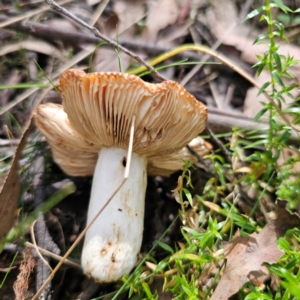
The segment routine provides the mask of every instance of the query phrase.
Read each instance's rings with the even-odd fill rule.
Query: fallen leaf
[[[277,215],[277,219],[269,221],[266,226],[262,229],[260,233],[254,233],[246,237],[240,236],[239,232],[236,233],[232,241],[224,246],[224,252],[227,263],[220,280],[210,300],[223,300],[227,299],[238,291],[245,283],[249,281],[249,276],[254,282],[253,274],[260,271],[263,263],[266,262],[271,264],[277,262],[284,252],[277,248],[277,239],[285,234],[288,229],[300,226],[300,220],[299,215],[288,212],[285,207],[288,201],[278,200]]]
[[[157,38],[159,31],[165,28],[169,25],[174,24],[178,18],[180,11],[176,0],[160,0],[162,1],[154,0],[150,0],[149,3],[149,12],[147,16],[147,40],[151,42],[155,42]]]
[[[27,137],[32,128],[31,123],[32,125],[31,118],[24,130],[22,137],[18,146],[15,152],[12,163],[0,192],[0,241],[8,232],[12,228],[17,211],[18,202],[21,190],[21,184],[19,174],[19,161],[21,157],[23,148],[25,145]]]
[[[240,58],[245,61],[251,64],[254,64],[258,62],[258,56],[263,56],[268,50],[268,43],[252,44],[261,32],[254,30],[251,25],[241,21],[245,16],[239,16],[234,2],[229,0],[217,1],[219,0],[211,0],[209,9],[206,11],[205,16],[202,17],[204,22],[206,22],[211,31],[219,41],[226,45],[232,46],[241,52]],[[263,94],[257,97],[257,88],[253,88],[248,91],[245,103],[245,108],[244,112],[249,116],[254,116],[262,107],[259,101],[267,101]],[[299,56],[300,50],[300,46],[289,44],[284,41],[281,43],[277,43],[280,45],[278,53],[287,57],[288,55],[293,56],[296,60]],[[289,68],[290,73],[300,82],[300,65],[298,64]],[[270,79],[270,75],[266,76],[267,72],[263,75],[261,74],[256,80],[261,82],[261,85]],[[292,91],[294,96],[299,95],[299,90],[295,89]],[[292,101],[287,96],[284,100],[288,101],[286,105]]]
[[[229,45],[233,45],[230,43],[228,43],[228,38],[229,39],[231,35],[244,37],[249,35],[249,33],[252,28],[249,26],[245,26],[243,22],[242,24],[239,23],[240,17],[238,13],[237,7],[233,1],[229,0],[224,0],[220,1],[216,0],[211,0],[209,8],[206,9],[205,15],[201,16],[201,21],[207,24],[211,31],[216,37],[219,40],[223,43]]]
[[[137,0],[119,0],[115,2],[114,1],[113,10],[118,17],[119,20],[118,25],[118,31],[119,33],[123,33],[123,32],[131,27],[132,28],[130,37],[134,36],[134,31],[135,29],[133,25],[135,24],[144,17],[145,17],[146,12],[145,8],[146,2],[145,0],[140,0],[137,4]],[[128,34],[126,37],[129,38]]]
[[[139,1],[139,3],[133,0],[118,0],[113,3],[112,9],[114,13],[106,19],[106,21],[102,23],[102,27],[101,29],[105,35],[116,38],[117,40],[122,39],[133,39],[136,33],[136,28],[135,24],[145,16],[146,12],[145,8],[146,2],[145,0]],[[93,72],[117,72],[126,71],[132,62],[132,58],[123,52],[119,52],[119,56],[123,69],[121,71],[118,57],[115,50],[110,48],[105,48],[100,46],[100,47],[96,49],[92,66]]]
[[[95,52],[95,54],[93,59],[92,68],[93,72],[121,72],[119,61],[118,57],[115,50],[108,48],[99,47]],[[132,60],[129,56],[122,52],[120,52],[119,55],[120,61],[123,68],[123,71],[126,71],[130,65],[132,61]]]
[[[258,286],[262,285],[266,280],[270,278],[270,273],[269,269],[265,266],[261,266],[260,270],[256,271],[251,271],[248,276],[249,280],[253,285]]]

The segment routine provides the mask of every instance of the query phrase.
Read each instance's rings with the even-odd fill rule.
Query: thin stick
[[[221,141],[217,138],[208,125],[207,124],[205,129],[214,142],[219,146],[225,157],[226,161],[230,164],[232,163],[232,157],[229,151],[228,150]]]
[[[45,0],[45,1],[53,10],[70,18],[84,27],[88,29],[93,32],[95,36],[100,38],[105,41],[115,49],[123,51],[123,52],[131,57],[146,67],[146,69],[150,70],[154,76],[155,76],[161,80],[167,80],[167,79],[159,74],[152,66],[142,59],[137,55],[130,51],[126,48],[114,41],[101,34],[98,29],[92,26],[91,26],[79,18],[74,15],[64,8],[58,5],[55,1],[51,0]]]
[[[131,157],[132,153],[133,142],[134,130],[135,116],[133,116],[132,119],[132,126],[131,124],[129,143],[127,156],[127,160],[126,167],[124,173],[124,178],[120,184],[117,188],[108,199],[99,211],[91,221],[86,227],[80,234],[62,258],[62,259],[53,270],[53,271],[44,283],[37,292],[32,299],[33,300],[38,300],[38,298],[43,291],[47,284],[52,280],[54,276],[61,266],[66,258],[67,258],[82,239],[88,230],[108,205],[124,184],[126,181],[129,175]]]
[[[58,261],[60,261],[64,258],[63,257],[56,254],[40,247],[29,242],[25,242],[25,246],[28,248],[34,248],[35,250],[38,249],[40,253],[41,253],[48,256],[49,257]],[[66,259],[64,261],[64,264],[68,264],[68,265],[82,270],[82,266],[70,260]]]
[[[38,220],[35,220],[30,228],[31,237],[33,242],[34,248],[36,251],[41,260],[42,260],[52,273],[53,270],[45,258],[43,257],[38,248],[38,246],[36,242],[34,231],[34,226],[37,221]]]

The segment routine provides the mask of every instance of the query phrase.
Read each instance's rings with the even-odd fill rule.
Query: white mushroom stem
[[[145,193],[147,182],[146,170],[147,164],[147,157],[132,153],[131,166],[131,170],[130,175],[118,192],[105,208],[101,214],[88,230],[86,234],[82,256],[82,265],[84,272],[98,282],[109,282],[118,280],[124,275],[129,273],[135,265],[140,250],[143,234],[144,209],[145,201]],[[90,201],[88,212],[87,225],[105,204],[107,200],[118,187],[120,183],[124,180],[124,172],[126,164],[126,159],[127,151],[120,148],[102,148],[99,153],[99,157],[95,168]]]

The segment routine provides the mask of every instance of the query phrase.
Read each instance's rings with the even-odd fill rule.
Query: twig
[[[36,251],[39,250],[39,252],[46,256],[47,256],[55,260],[60,261],[62,260],[62,256],[58,255],[40,247],[33,244],[29,242],[25,242],[25,246],[28,248],[33,248],[34,251],[33,252],[34,257],[37,257],[38,255]],[[4,246],[4,250],[14,252],[23,252],[25,248],[14,244],[7,244]],[[82,270],[82,269],[81,265],[75,262],[68,259],[65,259],[63,263],[72,267]]]
[[[52,270],[52,269],[47,260],[43,257],[38,248],[38,246],[36,242],[34,231],[34,227],[35,223],[39,220],[35,220],[30,228],[31,237],[33,242],[34,247],[37,253],[40,258],[49,269],[51,272]]]
[[[98,29],[92,26],[91,26],[79,18],[74,15],[64,8],[58,5],[55,1],[51,0],[45,0],[45,1],[51,8],[59,13],[64,15],[70,18],[84,27],[88,29],[92,32],[93,32],[95,36],[100,38],[105,41],[114,48],[114,49],[123,51],[123,52],[137,61],[146,67],[146,69],[150,70],[154,76],[163,81],[167,79],[159,74],[152,66],[142,59],[137,55],[121,45],[114,41],[101,34]]]
[[[217,138],[208,125],[207,125],[205,129],[206,131],[210,136],[212,140],[216,143],[223,153],[227,162],[230,164],[232,163],[231,155],[227,148],[225,147],[221,141]]]
[[[193,155],[197,158],[198,162],[202,164],[205,171],[209,176],[214,177],[217,175],[212,168],[210,168],[203,158],[193,149],[187,144],[186,147],[191,153]]]
[[[26,33],[44,40],[52,42],[58,40],[64,43],[70,44],[75,47],[79,47],[83,44],[96,44],[104,40],[91,34],[82,33],[75,31],[65,30],[62,28],[56,28],[48,26],[47,25],[31,21],[22,22],[14,23],[8,26],[8,28],[19,32]],[[132,49],[139,52],[145,52],[151,56],[155,56],[168,51],[172,50],[172,48],[154,44],[140,42],[135,39],[122,39],[122,35],[119,36],[118,42],[127,48]],[[176,57],[183,58],[199,61],[199,54],[192,52],[188,51],[183,53],[179,53]],[[7,17],[0,15],[0,22],[3,22],[9,20]],[[111,47],[108,45],[104,45],[101,47]]]
[[[54,269],[53,271],[44,283],[40,288],[32,299],[33,300],[37,300],[40,295],[52,279],[63,263],[64,259],[66,259],[71,253],[74,249],[79,243],[82,239],[86,233],[103,211],[108,205],[114,197],[119,191],[126,181],[129,175],[131,158],[132,154],[133,140],[134,134],[135,116],[133,116],[131,125],[129,143],[127,157],[127,161],[124,173],[124,177],[121,183],[107,200],[100,210],[99,211],[91,221],[79,235],[75,241],[68,250],[65,254],[62,259],[57,265]]]
[[[36,248],[41,252],[39,253],[41,253],[48,256],[49,257],[58,261],[60,261],[64,258],[63,257],[56,254],[40,247],[38,245],[37,247],[31,243],[29,242],[27,242],[25,243],[26,247],[37,249]],[[81,265],[74,262],[70,260],[66,259],[65,258],[63,263],[76,268],[78,269],[82,269]]]

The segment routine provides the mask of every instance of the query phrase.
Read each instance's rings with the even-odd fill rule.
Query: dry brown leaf
[[[221,41],[225,44],[228,44],[228,39],[231,35],[238,36],[247,36],[247,34],[251,29],[247,27],[242,24],[238,24],[239,20],[239,16],[238,14],[237,7],[233,1],[229,0],[221,0],[223,1],[215,0],[211,0],[209,8],[207,9],[202,21],[207,23],[211,32]]]
[[[78,27],[75,26],[77,25],[71,22],[67,19],[57,18],[51,18],[53,19],[48,19],[43,22],[43,24],[48,25],[46,26],[54,30],[58,30],[63,28],[64,31],[69,32],[70,32],[70,34],[75,31],[78,31]]]
[[[104,34],[111,37],[115,37],[118,39],[133,39],[136,33],[135,34],[136,27],[134,26],[138,21],[144,17],[146,12],[144,5],[146,4],[146,0],[139,1],[139,4],[134,0],[119,0],[113,2],[113,12],[116,14],[112,14],[106,21],[102,23],[102,30]],[[115,50],[110,48],[104,48],[100,46],[95,52],[92,66],[93,72],[104,72],[108,71],[113,72],[121,72],[118,57]],[[126,71],[133,60],[126,54],[120,51],[119,56],[122,63],[123,71]]]
[[[176,0],[150,0],[149,3],[150,10],[147,16],[147,40],[151,42],[155,42],[157,38],[159,31],[165,28],[169,25],[174,24],[178,18],[180,11]]]
[[[241,52],[241,58],[249,63],[253,64],[258,61],[257,55],[263,56],[268,49],[268,44],[252,44],[261,32],[256,31],[246,22],[242,22],[239,20],[247,16],[242,16],[242,18],[238,15],[237,9],[234,2],[230,0],[211,0],[211,4],[205,15],[208,26],[214,35],[226,45],[232,46]],[[278,53],[286,56],[289,54],[297,59],[299,57],[300,49],[298,46],[286,43],[285,43],[280,46]],[[290,71],[300,80],[300,66],[295,65]],[[224,28],[229,29],[224,31]]]
[[[118,25],[118,33],[122,33],[126,30],[132,27],[131,33],[131,37],[134,36],[134,26],[131,26],[135,24],[144,17],[146,13],[145,6],[146,2],[145,0],[141,0],[137,2],[136,0],[117,0],[119,1],[115,1],[113,6],[113,10],[118,17],[119,20]]]
[[[233,240],[224,247],[224,252],[227,262],[225,269],[217,286],[210,300],[223,300],[227,299],[238,291],[245,283],[249,281],[249,275],[255,283],[254,273],[261,274],[261,267],[264,262],[271,263],[275,263],[284,253],[277,248],[277,239],[285,234],[288,229],[298,226],[300,226],[300,217],[296,214],[292,214],[285,209],[287,202],[285,201],[278,200],[277,219],[269,221],[266,226],[262,229],[260,233],[254,233],[247,237],[241,237],[238,231]],[[258,282],[261,282],[259,278],[257,278]]]
[[[105,48],[99,47],[95,52],[92,65],[93,72],[120,72],[123,70],[120,70],[119,60],[115,50],[109,48]],[[122,66],[124,71],[126,71],[130,65],[132,61],[132,60],[129,56],[122,52],[120,52],[119,55]]]
[[[254,64],[258,62],[257,55],[262,56],[268,49],[268,44],[253,44],[254,41],[260,33],[255,31],[249,24],[239,21],[240,17],[238,15],[237,9],[233,1],[227,0],[220,1],[216,0],[212,0],[209,10],[205,13],[205,19],[211,31],[223,44],[235,47],[241,53],[240,58],[249,63]],[[248,89],[244,105],[244,113],[250,117],[254,117],[262,108],[261,101],[267,102],[264,94],[257,96],[257,88],[252,87]],[[280,46],[278,52],[285,56],[290,55],[295,57],[296,60],[300,52],[300,47],[286,43],[285,43]],[[270,80],[270,73],[264,70],[256,80],[261,86],[265,83]],[[290,71],[300,83],[300,65],[296,65],[290,68]],[[288,97],[285,97],[285,103],[283,103],[283,109],[294,100]],[[299,95],[299,91],[295,89],[290,92],[295,97]],[[288,82],[284,79],[285,84],[292,84]],[[225,27],[227,30],[223,31]]]
[[[23,135],[18,146],[14,155],[11,167],[6,177],[3,185],[0,192],[0,240],[6,235],[13,225],[14,221],[17,211],[18,200],[20,195],[21,189],[21,185],[19,175],[19,161],[21,157],[23,148],[26,142],[26,139],[30,131],[31,127],[31,118],[24,130]]]

